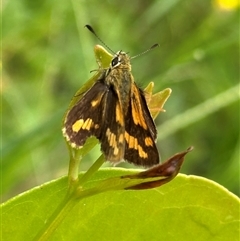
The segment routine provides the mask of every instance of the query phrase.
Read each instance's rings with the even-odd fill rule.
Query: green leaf
[[[131,190],[117,191],[111,191],[91,196],[76,202],[76,205],[67,214],[49,240],[169,240],[204,240],[237,240],[239,233],[239,217],[240,203],[238,198],[221,186],[214,182],[197,176],[187,176],[180,173],[173,181],[159,188],[149,190],[135,191]],[[63,202],[67,189],[67,178],[65,177],[42,185],[24,193],[10,200],[1,206],[2,220],[2,237],[4,241],[24,240],[25,241],[32,240],[45,224],[47,220],[59,205]],[[129,170],[117,168],[101,170],[94,175],[92,179],[85,184],[85,188],[92,188],[102,180],[110,177],[134,174],[136,170]]]
[[[154,84],[155,83],[151,82],[149,84],[144,90],[146,94],[145,95],[148,106],[149,109],[154,120],[157,117],[160,111],[164,112],[166,111],[162,108],[169,97],[172,91],[170,88],[167,88],[162,91],[156,93],[152,95],[152,89],[150,88],[153,88]]]

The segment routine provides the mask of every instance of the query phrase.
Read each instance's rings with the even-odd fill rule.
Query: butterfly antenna
[[[114,54],[116,53],[108,46],[108,45],[104,43],[102,39],[97,35],[93,28],[89,25],[85,25],[86,28],[95,35],[96,38],[109,50]]]
[[[135,56],[131,57],[131,59],[138,57],[148,52],[157,47],[159,47],[159,44],[154,44],[154,45],[150,47],[150,48],[143,52]]]

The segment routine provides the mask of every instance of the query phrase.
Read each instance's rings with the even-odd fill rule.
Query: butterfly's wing
[[[109,86],[108,94],[104,96],[104,109],[102,114],[103,118],[102,128],[100,138],[101,145],[101,149],[105,156],[106,160],[116,163],[122,160],[124,156],[125,142],[124,138],[125,128],[123,111],[116,93],[113,89],[113,86]]]
[[[77,148],[81,148],[84,144],[88,137],[95,136],[99,139],[101,131],[102,121],[102,112],[104,101],[105,95],[106,97],[108,91],[108,87],[104,83],[103,81],[97,81],[83,96],[68,112],[65,117],[64,126],[62,130],[66,140],[70,143],[72,147]]]
[[[155,142],[157,135],[156,128],[148,108],[146,102],[143,92],[133,82],[131,89],[131,102],[128,109],[125,119],[125,138],[126,142],[124,159],[131,163],[142,166],[149,167],[159,163],[159,154]]]
[[[119,108],[119,101],[117,96],[114,92],[112,88],[107,85],[103,79],[96,82],[83,96],[69,111],[66,116],[64,124],[63,133],[67,141],[75,148],[81,148],[89,136],[95,136],[101,142],[101,149],[107,161],[116,162],[122,161],[124,154],[124,123],[118,121],[119,115],[122,116],[122,112]]]

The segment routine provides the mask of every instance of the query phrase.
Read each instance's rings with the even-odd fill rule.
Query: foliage
[[[166,240],[170,241],[175,240],[196,240],[201,241],[214,240],[223,241],[228,240],[237,241],[239,232],[239,216],[240,204],[238,198],[219,185],[204,178],[180,174],[173,181],[168,184],[156,189],[137,191],[113,191],[87,197],[79,201],[75,202],[75,200],[67,205],[67,213],[63,221],[48,240],[134,240]],[[22,195],[6,203],[3,207],[3,240],[8,241],[24,241],[33,240],[37,233],[43,234],[42,227],[47,224],[44,222],[62,201],[66,192],[67,179],[64,178],[55,180],[33,189]],[[86,183],[86,187],[91,188],[102,179],[131,173],[133,172],[125,169],[114,168],[110,170],[100,170],[91,180],[91,182]]]
[[[100,43],[83,26],[88,23],[93,26],[104,41],[115,51],[121,49],[135,55],[158,42],[161,46],[150,53],[133,60],[133,72],[136,80],[142,88],[151,81],[155,81],[155,91],[170,87],[174,92],[164,109],[168,111],[157,118],[158,134],[158,146],[163,159],[191,145],[196,146],[190,160],[184,166],[183,172],[207,177],[220,183],[235,193],[239,194],[237,179],[238,174],[239,138],[238,130],[239,118],[238,100],[239,62],[237,51],[239,49],[238,8],[226,11],[210,1],[138,1],[111,1],[103,4],[97,1],[80,2],[76,0],[59,3],[52,1],[4,1],[3,8],[2,44],[3,48],[3,73],[2,96],[3,118],[2,130],[3,140],[3,196],[4,200],[24,190],[65,174],[68,157],[60,130],[62,118],[73,95],[93,74],[89,72],[97,68],[93,53],[93,46]],[[99,155],[98,148],[89,155],[81,169],[86,170]],[[216,108],[207,109],[209,105],[220,93],[228,93]],[[207,101],[211,102],[202,106]],[[190,112],[196,108],[196,112]]]
[[[104,41],[115,51],[122,50],[128,52],[133,56],[142,52],[158,41],[161,47],[132,61],[133,73],[137,83],[143,88],[152,80],[155,84],[155,90],[159,91],[168,88],[173,90],[172,96],[165,106],[167,112],[161,114],[156,120],[158,131],[158,147],[164,160],[172,154],[193,144],[195,149],[183,167],[182,172],[202,176],[214,180],[239,196],[239,127],[239,61],[237,51],[239,47],[239,9],[230,7],[224,9],[223,0],[207,1],[166,0],[160,1],[108,1],[103,4],[95,0],[86,2],[74,0],[59,3],[54,1],[5,1],[2,7],[3,15],[2,36],[3,58],[2,109],[3,113],[2,130],[3,141],[2,152],[2,188],[1,192],[3,201],[33,187],[67,174],[68,152],[60,131],[64,114],[74,93],[93,75],[90,71],[96,69],[98,65],[94,61],[93,46],[100,43],[83,26],[90,23]],[[127,233],[127,238],[133,240],[133,234],[143,238],[152,234],[152,227],[145,224],[157,225],[154,234],[162,227],[160,235],[170,241],[173,233],[192,239],[187,227],[202,240],[224,240],[226,236],[234,240],[239,232],[239,201],[236,196],[211,181],[195,177],[180,175],[173,182],[158,189],[147,191],[123,191],[104,193],[81,201],[55,235],[70,234],[74,241],[78,235],[95,235],[94,238],[103,237],[103,231],[107,230],[109,237],[122,239],[122,235]],[[66,188],[66,179],[62,178],[45,184],[16,197],[5,203],[1,209],[4,219],[4,235],[13,235],[11,228],[24,229],[22,240],[26,240],[26,233],[30,239],[36,233],[29,233],[34,229],[39,230],[48,216],[63,199]],[[97,146],[85,158],[80,167],[84,171],[96,160],[100,153]],[[92,181],[105,176],[105,171],[99,171]],[[111,226],[118,227],[121,232],[118,237]],[[112,168],[107,175],[122,172]],[[109,217],[114,217],[110,228],[105,228],[109,223]],[[127,164],[121,164],[125,167],[133,167]],[[129,228],[134,222],[134,226],[130,232]],[[28,225],[22,226],[24,219]]]

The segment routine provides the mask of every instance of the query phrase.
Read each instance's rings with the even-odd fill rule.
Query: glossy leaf
[[[118,191],[111,191],[96,195],[90,196],[77,202],[74,208],[70,210],[65,219],[54,233],[49,240],[122,240],[187,240],[196,240],[200,241],[213,240],[231,240],[236,241],[239,233],[239,217],[240,203],[238,198],[221,186],[207,179],[195,176],[188,176],[180,174],[173,181],[159,188],[149,190],[137,191],[130,190]],[[63,201],[67,188],[67,178],[62,178],[35,188],[14,198],[1,206],[3,238],[4,241],[25,241],[32,240],[39,231],[45,224],[46,221],[56,208]],[[86,187],[91,188],[95,186],[101,180],[114,176],[131,175],[137,170],[128,170],[117,168],[98,171],[92,180],[86,183]]]

